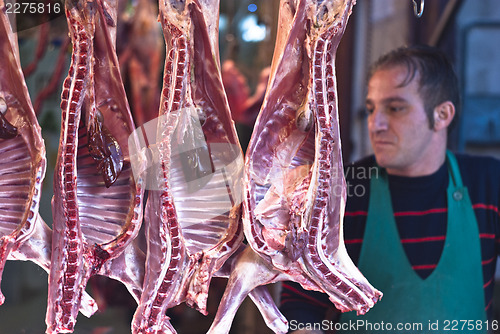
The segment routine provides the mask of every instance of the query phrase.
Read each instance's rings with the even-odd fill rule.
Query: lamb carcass
[[[146,214],[148,248],[145,280],[143,294],[132,324],[132,333],[176,333],[165,313],[167,309],[183,302],[205,314],[208,289],[212,276],[228,277],[234,266],[234,259],[245,247],[242,243],[243,235],[240,217],[242,194],[243,157],[231,117],[221,78],[218,50],[218,16],[219,0],[166,1],[160,0],[160,21],[163,26],[167,49],[162,96],[158,120],[146,124],[142,129],[142,147],[137,148],[137,155],[141,161],[140,151],[148,149],[153,162],[149,170],[155,176],[148,179],[149,192]],[[266,287],[258,287],[249,293],[251,298],[261,311],[268,326],[279,330],[287,327],[287,321],[272,302],[272,298]]]
[[[66,1],[65,9],[73,46],[72,59],[68,75],[64,82],[61,101],[62,117],[60,142],[54,179],[53,216],[53,237],[47,313],[46,317],[47,333],[72,333],[83,292],[90,276],[97,273],[102,273],[124,282],[135,298],[139,298],[142,281],[141,269],[144,264],[138,254],[129,247],[139,231],[142,219],[143,184],[140,174],[133,174],[128,149],[128,140],[135,130],[122,83],[114,45],[115,37],[117,1]],[[122,265],[127,261],[139,261],[126,266]]]
[[[13,259],[14,254],[22,244],[39,231],[46,231],[44,223],[39,216],[38,212],[41,193],[41,189],[46,167],[45,147],[41,134],[41,130],[35,115],[21,69],[17,41],[17,35],[13,32],[5,10],[4,1],[0,0],[0,56],[2,64],[0,68],[0,195],[0,281],[6,260]],[[4,297],[0,292],[0,306],[4,301]]]
[[[354,4],[355,0],[282,0],[280,4],[279,30],[272,65],[271,76],[265,99],[250,142],[245,162],[244,231],[251,249],[245,250],[237,261],[210,332],[216,334],[227,333],[232,319],[245,296],[256,286],[284,280],[291,280],[299,283],[306,289],[325,292],[340,311],[356,310],[360,314],[367,312],[381,296],[380,292],[373,288],[354,265],[348,256],[343,243],[342,224],[346,193],[346,187],[343,172],[339,130],[335,70],[335,54]]]
[[[148,245],[145,280],[142,297],[134,317],[132,327],[133,333],[152,333],[175,332],[165,314],[166,310],[184,301],[205,314],[207,295],[211,278],[231,254],[237,250],[243,239],[242,227],[239,223],[241,209],[243,156],[229,110],[221,79],[218,49],[218,0],[193,0],[183,1],[159,0],[160,19],[167,47],[162,93],[158,121],[149,140],[157,150],[153,155],[157,157],[158,175],[156,189],[149,190],[145,218]]]
[[[0,143],[4,162],[0,168],[1,179],[2,217],[0,224],[0,279],[6,260],[32,261],[49,273],[50,266],[52,231],[43,220],[38,211],[41,192],[41,186],[45,175],[46,161],[44,142],[41,136],[41,131],[33,109],[20,64],[17,36],[12,30],[7,17],[3,0],[0,0],[0,43],[2,58],[5,61],[0,69],[0,100],[2,132]],[[97,309],[96,303],[88,294],[83,293],[80,311],[89,318]],[[3,294],[0,298],[3,303]]]

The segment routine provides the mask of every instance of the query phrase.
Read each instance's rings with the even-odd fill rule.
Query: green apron
[[[383,297],[372,309],[362,316],[356,316],[355,312],[344,313],[341,317],[341,322],[346,333],[430,333],[434,334],[450,332],[461,333],[480,333],[487,332],[482,273],[480,240],[477,222],[468,193],[467,188],[463,186],[457,162],[453,154],[448,151],[447,156],[448,171],[450,176],[447,192],[448,213],[446,239],[440,260],[433,272],[426,279],[422,279],[412,268],[401,243],[394,217],[386,172],[381,168],[378,177],[370,179],[370,200],[364,239],[359,260],[358,267],[372,285],[384,293]],[[407,327],[397,328],[399,323]],[[353,328],[352,323],[361,325]]]

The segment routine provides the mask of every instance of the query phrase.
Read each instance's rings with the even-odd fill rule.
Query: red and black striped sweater
[[[446,190],[448,185],[448,171],[445,163],[439,170],[432,175],[410,178],[389,175],[389,184],[395,218],[401,240],[407,256],[415,271],[423,278],[428,277],[439,261],[445,240],[447,220]],[[500,161],[489,157],[476,157],[458,154],[457,158],[463,182],[468,189],[475,214],[478,222],[481,242],[485,303],[488,318],[492,319],[493,292],[497,257],[500,253]],[[376,160],[371,156],[353,164],[345,166],[345,174],[348,185],[348,196],[344,221],[344,232],[346,248],[355,265],[358,261],[363,239],[370,237],[364,235],[368,207],[370,179],[377,171],[373,168]],[[334,307],[325,294],[303,290],[297,283],[284,282],[281,297],[281,310],[289,321],[294,320],[301,323],[320,323],[324,318],[327,310]]]

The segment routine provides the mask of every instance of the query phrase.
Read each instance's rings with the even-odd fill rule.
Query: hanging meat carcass
[[[0,224],[0,279],[6,260],[32,261],[49,273],[50,267],[52,231],[43,220],[38,211],[41,192],[41,187],[45,174],[46,162],[44,142],[41,136],[41,131],[34,112],[20,66],[17,36],[12,30],[7,17],[3,0],[0,0],[0,42],[2,58],[5,61],[0,69],[0,81],[1,135],[0,143],[4,157],[0,172],[2,183],[0,192],[4,203],[2,207],[3,212]],[[80,311],[89,318],[97,309],[96,302],[84,291]],[[3,304],[3,294],[0,298]]]
[[[207,294],[212,276],[227,278],[234,267],[234,259],[245,247],[242,243],[243,235],[240,217],[242,194],[243,157],[231,117],[221,78],[218,50],[218,16],[219,0],[166,1],[160,0],[160,21],[163,26],[167,49],[162,96],[158,120],[146,124],[141,130],[142,147],[138,147],[136,153],[139,161],[148,154],[143,153],[149,142],[150,172],[153,176],[148,179],[149,192],[145,218],[148,247],[145,282],[142,297],[132,323],[132,333],[176,333],[165,313],[167,309],[184,301],[206,315]],[[267,287],[258,287],[250,292],[250,297],[259,309],[269,327],[278,330],[286,329],[287,323],[275,305]]]
[[[127,142],[135,130],[122,83],[114,45],[115,37],[117,1],[82,1],[66,1],[66,14],[73,45],[72,60],[68,75],[63,84],[61,107],[62,117],[60,142],[54,178],[53,217],[53,238],[46,322],[48,333],[71,333],[74,327],[82,293],[90,276],[97,273],[104,274],[122,281],[138,300],[141,291],[143,260],[131,244],[139,231],[142,219],[143,184],[140,174],[132,174]]]
[[[146,209],[146,216],[148,249],[143,294],[132,323],[133,333],[152,333],[175,332],[165,314],[166,310],[184,301],[206,314],[206,301],[211,278],[231,254],[235,252],[241,244],[243,236],[240,221],[242,186],[243,156],[230,114],[221,79],[218,49],[218,0],[201,0],[173,1],[159,0],[160,20],[164,33],[167,49],[159,117],[149,134],[149,143],[155,142],[158,171],[156,190],[149,191]]]
[[[41,134],[41,130],[35,115],[21,69],[17,41],[17,35],[13,33],[6,12],[3,0],[0,0],[0,57],[1,61],[0,72],[0,206],[0,280],[6,260],[14,258],[16,251],[18,257],[22,257],[19,247],[35,234],[47,232],[45,224],[41,219],[38,211],[41,193],[41,189],[46,167],[45,147]],[[0,304],[4,303],[4,297],[0,292]]]
[[[367,312],[381,296],[366,280],[348,257],[343,241],[342,224],[346,193],[342,162],[338,119],[335,68],[335,54],[355,0],[282,0],[280,4],[279,29],[267,93],[250,142],[245,164],[244,231],[251,248],[241,254],[230,277],[227,288],[210,332],[216,334],[226,333],[240,303],[253,287],[283,280],[297,281],[306,289],[325,292],[340,311],[356,310],[360,314]]]

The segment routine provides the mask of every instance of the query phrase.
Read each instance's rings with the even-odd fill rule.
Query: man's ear
[[[433,114],[434,118],[434,130],[438,131],[446,128],[449,126],[455,115],[455,108],[454,104],[450,101],[445,101],[434,108]]]

